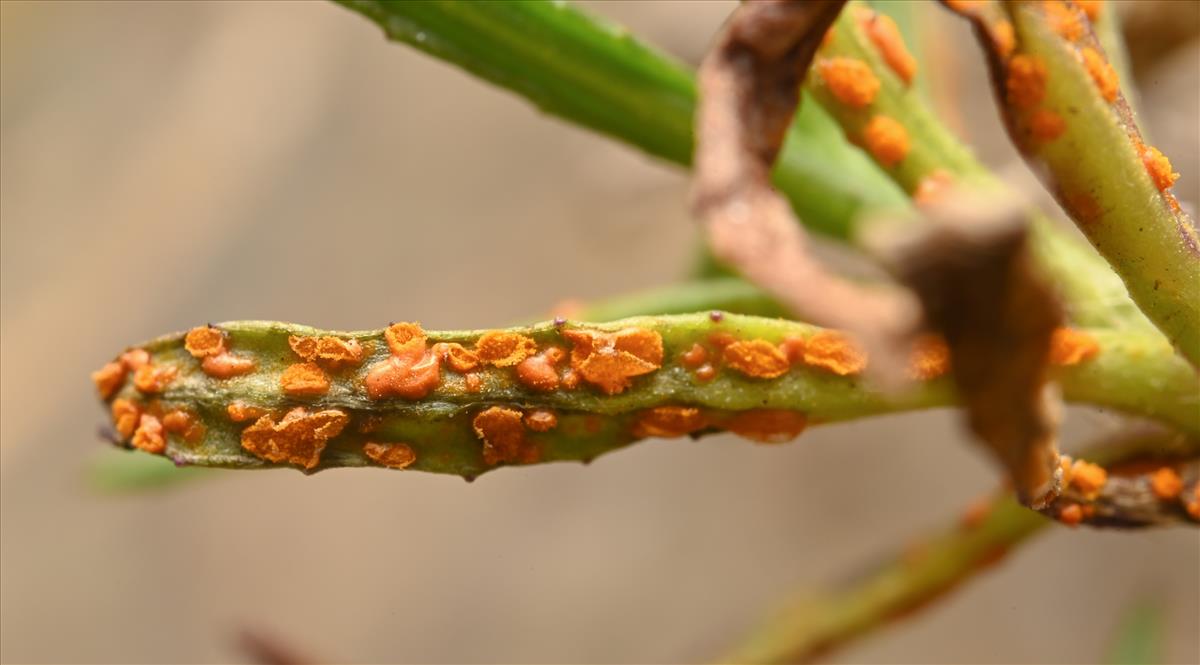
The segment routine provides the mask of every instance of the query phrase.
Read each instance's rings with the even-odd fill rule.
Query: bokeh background
[[[456,478],[369,470],[336,470],[309,477],[288,471],[218,473],[165,491],[113,497],[90,488],[85,469],[107,451],[95,432],[104,419],[87,374],[130,343],[204,322],[248,318],[289,320],[338,329],[376,328],[391,320],[421,320],[429,329],[487,327],[527,318],[566,298],[590,299],[673,281],[690,265],[696,230],[686,211],[686,177],[674,168],[540,114],[527,103],[403,46],[386,43],[378,29],[343,8],[323,3],[0,2],[0,273],[2,368],[0,471],[0,659],[6,662],[244,662],[237,635],[256,630],[315,658],[359,662],[695,662],[720,653],[786,593],[835,583],[947,520],[997,481],[997,473],[946,411],[815,429],[791,445],[764,448],[730,438],[646,442],[585,466],[556,465],[491,473],[470,486]],[[1090,663],[1100,658],[1124,611],[1147,598],[1163,604],[1171,662],[1200,662],[1200,540],[1195,531],[1159,531],[1130,535],[1055,528],[935,606],[829,657],[836,662]],[[1127,8],[1146,126],[1184,176],[1176,190],[1184,201],[1197,200],[1200,57],[1196,2]],[[926,26],[943,72],[942,107],[986,161],[1027,183],[990,104],[980,57],[961,22],[935,15]],[[683,60],[696,63],[731,2],[595,3],[591,6]],[[1069,437],[1113,427],[1104,414],[1074,411]]]

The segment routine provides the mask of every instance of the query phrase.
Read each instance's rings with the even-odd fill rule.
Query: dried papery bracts
[[[371,466],[476,476],[498,466],[567,460],[586,461],[645,437],[670,438],[728,431],[765,444],[790,440],[810,425],[897,411],[953,404],[945,345],[936,338],[920,339],[909,359],[912,389],[892,396],[872,389],[864,377],[872,359],[846,334],[778,319],[707,313],[627,319],[601,325],[557,321],[519,329],[467,332],[431,332],[414,323],[396,323],[379,331],[338,333],[279,323],[234,322],[163,337],[125,352],[94,374],[97,391],[107,404],[117,438],[128,446],[190,464],[227,467],[290,467],[310,471],[339,466]],[[1056,334],[1049,361],[1067,396],[1165,420],[1189,431],[1200,431],[1200,400],[1196,375],[1154,337],[1065,329]],[[253,370],[226,376],[206,371],[205,360],[225,355],[250,364]],[[1151,400],[1138,383],[1151,381],[1174,398]],[[1115,376],[1130,389],[1093,391]],[[138,382],[139,373],[159,378]]]

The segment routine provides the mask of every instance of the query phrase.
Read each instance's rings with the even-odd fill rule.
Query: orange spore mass
[[[741,437],[762,443],[782,443],[794,439],[805,429],[807,422],[806,415],[798,411],[770,409],[759,409],[737,413],[725,423],[725,428]]]
[[[243,422],[260,418],[267,413],[267,410],[246,404],[240,401],[236,401],[226,406],[226,412],[230,420],[237,422]]]
[[[218,355],[225,351],[225,336],[221,330],[206,326],[200,326],[190,330],[185,337],[185,348],[194,358],[205,358]]]
[[[100,369],[92,373],[91,377],[97,388],[98,392],[103,399],[108,399],[118,392],[125,382],[126,369],[123,363],[113,361],[106,364]]]
[[[683,436],[707,427],[707,420],[704,414],[699,408],[678,406],[663,406],[648,409],[639,413],[632,427],[633,434],[640,438],[650,437],[671,438]]]
[[[404,443],[383,443],[369,442],[364,445],[363,450],[366,456],[376,463],[389,468],[398,469],[403,469],[416,462],[416,454],[410,446]]]
[[[241,433],[241,444],[243,448],[260,458],[276,463],[284,462],[312,469],[319,463],[321,454],[328,441],[339,434],[349,421],[349,416],[344,412],[333,408],[311,413],[302,406],[291,410],[277,423],[271,415],[264,415]]]
[[[1008,71],[1005,83],[1008,102],[1017,108],[1032,108],[1041,103],[1045,96],[1047,73],[1045,63],[1035,56],[1020,54],[1012,57],[1008,63]]]
[[[859,109],[866,107],[873,102],[880,88],[880,82],[866,63],[856,58],[840,57],[818,59],[817,71],[832,95],[840,102],[852,108]]]
[[[1089,500],[1093,499],[1098,496],[1107,481],[1107,472],[1100,466],[1081,460],[1077,460],[1072,464],[1070,485],[1078,490]]]
[[[521,361],[516,367],[517,380],[523,385],[532,390],[545,392],[557,389],[559,385],[559,379],[555,364],[550,357],[561,358],[561,349],[558,354],[550,354],[544,353],[529,357]]]
[[[1100,52],[1090,47],[1086,47],[1081,50],[1084,64],[1102,96],[1107,102],[1113,102],[1119,92],[1119,80],[1116,71]]]
[[[836,331],[821,331],[807,339],[804,354],[804,363],[810,366],[822,368],[842,376],[854,375],[863,371],[867,365],[867,355],[848,336]]]
[[[282,391],[289,396],[318,396],[326,394],[330,387],[330,379],[317,364],[310,362],[292,364],[281,374],[280,383]]]
[[[440,362],[437,356],[430,354],[415,364],[408,357],[393,356],[370,367],[363,383],[370,398],[375,399],[398,397],[410,400],[421,399],[434,390],[440,383]]]
[[[526,413],[524,417],[524,424],[530,430],[536,432],[545,432],[554,429],[558,423],[558,418],[554,412],[546,409],[538,409]]]
[[[1179,173],[1175,173],[1167,157],[1153,146],[1143,145],[1138,152],[1147,171],[1157,188],[1161,191],[1171,188],[1180,175]]]
[[[1074,42],[1079,40],[1084,34],[1085,27],[1083,23],[1085,19],[1084,15],[1076,13],[1075,9],[1061,0],[1048,0],[1042,3],[1047,21],[1052,30],[1064,39]]]
[[[134,385],[141,392],[150,394],[162,392],[173,381],[177,374],[177,368],[169,366],[155,366],[151,364],[144,364],[138,368],[134,375]]]
[[[534,463],[540,458],[539,450],[527,440],[521,412],[503,407],[491,407],[476,415],[472,422],[473,428],[477,435],[483,442],[483,459],[489,466],[504,462]]]
[[[935,335],[922,335],[915,342],[909,358],[908,369],[908,375],[912,378],[918,380],[930,380],[944,375],[950,369],[950,354],[949,349],[942,337]]]
[[[132,443],[134,447],[149,453],[160,454],[165,451],[166,443],[162,422],[155,416],[148,414],[141,414],[139,424],[133,436]]]
[[[910,53],[894,20],[889,15],[870,12],[871,17],[861,21],[861,25],[869,38],[874,44],[887,64],[906,84],[910,84],[916,75],[918,65],[915,57]]]
[[[1082,508],[1079,504],[1071,503],[1062,507],[1059,512],[1058,517],[1059,521],[1068,526],[1076,526],[1082,522],[1084,516]]]
[[[442,358],[451,370],[460,373],[465,373],[475,369],[480,363],[479,357],[472,351],[457,343],[438,343],[433,346],[433,353]]]
[[[708,353],[707,349],[698,343],[695,343],[685,352],[680,355],[680,361],[683,366],[690,369],[698,367],[708,360]]]
[[[786,373],[790,367],[787,356],[773,344],[763,339],[757,339],[746,341],[737,341],[724,348],[723,357],[726,364],[745,375],[757,378],[776,378]]]
[[[1055,140],[1065,131],[1066,125],[1065,121],[1060,115],[1049,109],[1037,109],[1029,118],[1029,130],[1034,139],[1043,143]]]
[[[111,414],[115,429],[123,439],[128,439],[133,435],[139,424],[141,413],[141,408],[137,403],[126,399],[115,399],[111,406]]]
[[[883,115],[875,115],[863,129],[863,143],[871,155],[884,167],[891,167],[901,162],[908,154],[910,147],[909,134],[903,125],[891,117]]]
[[[1150,479],[1151,490],[1158,499],[1166,501],[1175,499],[1181,494],[1183,487],[1183,483],[1182,479],[1176,471],[1169,467],[1162,467],[1153,474]]]
[[[493,331],[484,334],[476,342],[475,353],[482,362],[498,367],[506,367],[516,365],[526,358],[537,353],[537,345],[534,339],[518,333],[498,331]]]
[[[237,356],[228,352],[217,355],[204,358],[201,363],[201,369],[209,376],[219,379],[228,379],[251,372],[256,368],[254,359]]]
[[[620,393],[630,386],[632,378],[653,372],[661,367],[663,359],[662,336],[656,331],[638,328],[626,328],[615,332],[606,332],[576,329],[563,331],[562,335],[573,344],[571,355],[571,367],[583,380],[596,386],[603,392],[610,395]]]
[[[1052,335],[1050,343],[1049,362],[1054,365],[1063,366],[1075,365],[1095,357],[1100,352],[1100,346],[1093,336],[1083,331],[1063,327],[1056,329]]]

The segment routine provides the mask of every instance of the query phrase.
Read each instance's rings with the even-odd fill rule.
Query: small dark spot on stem
[[[712,322],[717,323],[721,322],[724,318],[724,312],[714,310],[709,313],[709,317]]]
[[[564,316],[557,316],[553,319],[553,323],[556,327],[560,327],[566,324],[567,320]]]

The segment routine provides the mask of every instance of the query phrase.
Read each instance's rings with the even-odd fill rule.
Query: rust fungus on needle
[[[344,339],[334,336],[304,337],[292,335],[288,339],[289,345],[296,354],[307,362],[316,363],[330,369],[335,369],[348,366],[356,366],[362,362],[365,352],[361,344],[356,339]]]
[[[556,367],[557,363],[561,361],[565,355],[562,349],[552,346],[539,354],[528,357],[516,365],[516,374],[519,382],[531,390],[546,392],[556,390],[559,385],[559,378]]]
[[[854,375],[863,371],[867,365],[867,355],[845,334],[835,331],[821,331],[807,339],[804,351],[804,364],[822,368],[842,376]]]
[[[200,326],[189,331],[185,338],[185,348],[193,357],[201,360],[201,369],[209,376],[219,379],[227,379],[253,371],[255,364],[252,359],[239,357],[230,353],[226,343],[226,334],[219,329],[211,326]]]
[[[620,393],[630,386],[632,378],[653,372],[661,367],[663,358],[662,337],[657,331],[630,327],[612,333],[588,330],[563,330],[562,335],[574,345],[571,354],[571,366],[583,380],[596,386],[603,392],[610,395]]]
[[[1029,117],[1029,132],[1035,140],[1042,143],[1050,142],[1060,137],[1065,130],[1066,126],[1065,120],[1057,113],[1048,109],[1038,109]]]
[[[1066,41],[1077,42],[1085,33],[1084,15],[1076,13],[1075,9],[1060,0],[1053,0],[1042,3],[1047,21],[1051,29]]]
[[[202,439],[206,430],[204,426],[193,414],[181,409],[175,409],[165,414],[162,419],[163,426],[166,431],[181,436],[187,443],[195,443]]]
[[[518,333],[499,331],[491,331],[481,336],[476,343],[475,353],[482,362],[498,367],[506,367],[515,365],[537,352],[537,344],[532,338]]]
[[[141,413],[141,409],[137,403],[127,399],[115,399],[111,406],[111,415],[114,427],[123,440],[127,440],[133,435],[139,424]]]
[[[120,357],[120,361],[129,371],[135,371],[150,362],[150,355],[145,349],[133,349],[123,353]]]
[[[1109,102],[1113,102],[1116,98],[1119,91],[1119,80],[1116,71],[1100,52],[1090,47],[1084,47],[1081,52],[1087,70],[1104,99]]]
[[[1060,508],[1058,515],[1059,521],[1068,526],[1076,526],[1083,521],[1083,511],[1080,505],[1076,503],[1070,503]]]
[[[256,420],[267,414],[268,410],[258,407],[249,405],[240,401],[235,401],[226,406],[226,411],[227,415],[232,422],[245,422],[251,420]]]
[[[725,348],[723,355],[725,362],[734,369],[748,376],[767,379],[779,377],[786,373],[790,367],[787,356],[773,344],[763,339],[735,342]]]
[[[472,351],[465,348],[461,343],[443,343],[433,345],[433,352],[445,361],[450,369],[459,373],[464,373],[474,370],[480,363],[479,357]]]
[[[1107,481],[1107,473],[1105,469],[1095,464],[1080,460],[1075,460],[1071,469],[1070,486],[1075,488],[1089,501],[1095,499],[1100,493]]]
[[[410,446],[404,443],[385,443],[369,442],[364,445],[363,450],[366,456],[379,465],[394,469],[405,469],[416,461],[416,454]]]
[[[134,375],[134,385],[140,392],[151,394],[163,392],[169,384],[173,381],[177,374],[177,368],[170,366],[156,366],[152,364],[145,364],[138,368]]]
[[[1000,20],[990,27],[989,36],[998,55],[1003,59],[1010,57],[1015,50],[1016,46],[1015,30],[1013,24],[1007,20]]]
[[[370,399],[397,397],[411,400],[422,399],[440,384],[440,357],[426,349],[426,335],[419,325],[414,323],[398,323],[390,325],[384,334],[391,354],[388,358],[369,367],[363,382]]]
[[[349,416],[341,410],[331,409],[311,413],[302,406],[291,410],[277,423],[271,415],[264,415],[241,433],[241,444],[243,448],[258,457],[275,463],[284,462],[312,469],[319,463],[321,454],[329,440],[339,434],[349,421]]]
[[[868,9],[860,15],[860,24],[890,69],[907,84],[911,84],[916,74],[918,65],[915,57],[910,53],[894,20],[889,15],[877,13]]]
[[[1181,493],[1183,489],[1183,481],[1177,472],[1173,469],[1169,467],[1162,467],[1152,474],[1150,478],[1150,486],[1152,491],[1157,498],[1161,500],[1167,501],[1176,499]]]
[[[1139,150],[1141,159],[1148,173],[1156,186],[1161,192],[1170,188],[1180,176],[1179,172],[1175,173],[1168,158],[1155,147],[1146,145],[1142,145]]]
[[[384,334],[390,353],[395,356],[413,359],[418,359],[423,356],[425,352],[426,334],[418,323],[406,322],[390,324]]]
[[[705,363],[708,359],[708,353],[707,349],[698,343],[694,343],[688,350],[680,355],[680,361],[681,365],[689,369],[694,369]]]
[[[672,438],[684,436],[705,428],[708,420],[699,408],[679,406],[662,406],[645,410],[639,413],[632,427],[633,434],[640,438],[652,437],[665,438]]]
[[[228,379],[254,371],[255,363],[253,359],[240,357],[227,352],[219,355],[204,358],[201,363],[201,369],[209,376],[219,379]]]
[[[330,387],[330,379],[317,364],[310,362],[291,364],[282,374],[280,380],[281,389],[286,395],[295,397],[302,396],[312,397],[326,394]]]
[[[1090,21],[1096,21],[1102,11],[1103,5],[1103,0],[1075,0],[1075,4],[1082,9]]]
[[[861,60],[841,56],[825,59],[819,59],[817,63],[817,71],[832,95],[840,102],[852,108],[859,109],[866,107],[873,102],[880,88],[880,82],[867,64]]]
[[[863,129],[863,143],[875,160],[885,167],[892,167],[904,160],[910,149],[910,142],[909,135],[906,129],[900,122],[886,115],[875,115]]]
[[[802,364],[805,345],[805,338],[795,335],[786,336],[778,348],[788,361],[789,365]]]
[[[705,363],[695,370],[695,375],[698,380],[704,382],[710,381],[716,377],[716,369],[711,363]]]
[[[482,380],[478,373],[473,372],[465,375],[464,380],[464,386],[467,393],[478,393],[482,388]]]
[[[486,464],[493,466],[502,462],[535,463],[540,457],[537,447],[530,444],[526,438],[525,428],[522,422],[522,414],[518,411],[502,407],[493,406],[476,415],[472,422],[475,433],[483,442],[483,457]]]
[[[1097,355],[1100,350],[1099,344],[1091,334],[1078,330],[1064,327],[1055,329],[1050,340],[1049,362],[1054,365],[1065,366],[1075,365],[1090,359]]]
[[[742,437],[760,443],[783,443],[793,439],[803,432],[807,424],[807,418],[802,412],[790,410],[766,409],[756,409],[736,414],[725,423],[725,428]]]
[[[544,432],[552,430],[557,426],[558,422],[557,416],[553,411],[546,409],[536,409],[525,414],[524,419],[525,426],[530,430],[536,432]]]
[[[190,330],[185,337],[185,349],[195,358],[203,358],[215,356],[225,352],[225,338],[223,332],[217,328],[206,326],[200,326]]]
[[[1045,97],[1047,73],[1046,65],[1039,57],[1023,54],[1013,56],[1009,61],[1006,82],[1007,99],[1009,103],[1018,108],[1032,108],[1040,104]]]
[[[91,377],[101,397],[106,400],[116,394],[124,384],[127,370],[123,363],[114,361],[108,363],[98,370],[92,373]]]
[[[917,338],[910,353],[908,367],[908,375],[912,378],[918,380],[931,380],[946,374],[950,366],[950,354],[949,349],[944,339],[937,335],[926,334]]]
[[[139,424],[133,436],[132,443],[134,447],[149,453],[160,454],[165,451],[166,443],[162,422],[155,416],[148,414],[141,414]]]

